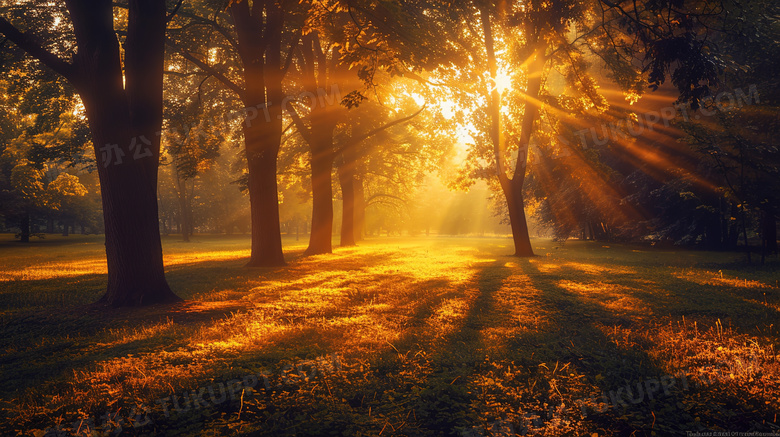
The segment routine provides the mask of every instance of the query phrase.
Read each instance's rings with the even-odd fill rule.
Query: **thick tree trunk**
[[[22,217],[20,223],[20,242],[28,243],[30,239],[30,213],[25,213]]]
[[[245,146],[248,169],[248,188],[250,200],[251,230],[251,255],[246,267],[263,267],[284,266],[285,262],[282,249],[277,178],[277,160],[282,134],[282,114],[281,110],[282,94],[281,75],[263,74],[262,63],[245,67],[245,76],[248,97],[245,103],[247,107],[263,108],[267,86],[269,101],[279,103],[268,105],[265,110],[259,109],[259,116],[253,120],[247,120],[244,126]]]
[[[108,270],[108,290],[100,301],[115,306],[135,306],[180,300],[170,289],[165,279],[157,211],[156,180],[157,158],[150,157],[134,160],[130,152],[119,163],[119,159],[101,163],[101,145],[120,144],[130,144],[132,136],[127,122],[129,118],[124,104],[109,97],[104,99],[81,94],[92,130],[97,156],[105,227]]]
[[[120,148],[128,151],[120,163],[118,159],[105,161],[101,155],[101,145],[129,145],[134,135],[128,125],[129,117],[126,106],[119,100],[110,96],[104,98],[81,94],[92,130],[98,164],[105,228],[108,271],[108,289],[100,301],[113,306],[136,306],[180,300],[170,289],[165,278],[157,212],[158,208],[156,189],[157,158],[152,156],[135,160],[126,146]]]
[[[332,171],[333,165],[332,136],[333,128],[316,129],[312,128],[312,134],[313,138],[311,167],[312,179],[312,227],[310,236],[309,245],[305,252],[306,255],[312,255],[328,253],[332,253],[333,211]]]
[[[157,175],[159,160],[159,136],[162,120],[162,75],[164,55],[165,3],[151,0],[130,1],[128,29],[124,55],[124,85],[118,43],[114,29],[111,2],[68,2],[78,43],[78,55],[82,67],[75,85],[81,95],[90,125],[98,166],[105,228],[108,275],[108,288],[101,301],[112,306],[135,306],[180,300],[171,290],[165,278],[158,220]]]
[[[162,94],[166,16],[165,2],[157,0],[129,0],[128,20],[124,52],[120,54],[120,47],[114,27],[113,5],[109,0],[76,1],[67,0],[66,4],[76,41],[76,52],[69,64],[16,29],[3,19],[0,23],[4,34],[23,49],[69,80],[81,96],[91,130],[100,183],[105,229],[108,278],[107,291],[100,301],[113,306],[131,306],[179,300],[171,291],[165,279],[157,213],[157,173],[159,161],[159,134],[162,123]]]
[[[532,45],[537,45],[528,67],[530,75],[525,91],[526,95],[520,132],[518,137],[519,147],[512,179],[508,177],[504,163],[504,143],[501,137],[501,97],[495,82],[497,75],[497,69],[489,10],[486,5],[481,8],[480,14],[485,40],[489,72],[493,84],[488,102],[488,109],[490,116],[489,134],[493,147],[497,175],[507,203],[515,248],[515,256],[527,257],[534,255],[529,236],[527,222],[524,210],[523,187],[533,126],[538,116],[539,107],[535,101],[540,95],[543,68],[546,61],[544,55],[544,46],[537,41]]]
[[[276,96],[277,105],[269,105],[266,112],[253,121],[248,120],[244,126],[245,146],[248,169],[248,188],[250,200],[251,228],[251,255],[246,267],[263,267],[284,266],[285,262],[282,249],[277,178],[277,158],[281,140],[281,78],[269,85],[270,95]],[[255,71],[255,76],[250,79],[253,69],[247,69],[248,88],[253,91],[247,106],[263,106],[254,102],[264,102],[261,93],[265,88],[265,83],[262,79],[262,72]]]
[[[284,98],[282,83],[284,74],[281,58],[281,42],[284,14],[280,3],[268,2],[264,5],[255,2],[250,9],[249,2],[232,2],[229,8],[239,40],[238,51],[244,66],[243,74],[245,85],[242,95],[247,114],[243,129],[245,138],[245,148],[247,160],[251,223],[251,255],[246,267],[268,267],[285,265],[282,248],[277,181],[277,160],[282,134],[282,105]]]
[[[170,289],[165,278],[163,264],[161,243],[157,218],[156,184],[144,177],[145,173],[142,169],[127,165],[124,171],[102,172],[101,180],[106,240],[106,247],[109,277],[107,294],[100,300],[113,306],[136,306],[162,302],[170,302],[180,300]]]
[[[355,231],[355,179],[354,171],[350,168],[353,164],[345,161],[343,165],[339,167],[339,180],[342,193],[342,220],[340,246],[353,246],[356,244]]]
[[[295,109],[290,112],[310,147],[311,155],[312,213],[311,221],[312,227],[308,246],[304,254],[309,255],[332,253],[333,215],[333,202],[332,173],[334,160],[333,133],[336,126],[339,111],[337,106],[326,104],[325,98],[336,98],[327,88],[329,83],[338,83],[339,78],[338,55],[337,50],[329,55],[324,51],[317,32],[311,32],[301,37],[302,71],[302,83],[311,97],[309,118],[310,128],[305,127]]]
[[[247,155],[249,174],[249,192],[251,211],[251,256],[247,267],[262,267],[281,266],[285,265],[282,247],[279,214],[279,207],[276,174],[277,164],[277,153],[273,150],[262,150],[262,146],[250,148],[247,142]],[[259,147],[259,151],[251,150]]]
[[[522,192],[513,182],[506,185],[503,190],[507,203],[515,250],[514,256],[525,257],[535,256],[530,241],[526,216],[524,210],[524,200]]]

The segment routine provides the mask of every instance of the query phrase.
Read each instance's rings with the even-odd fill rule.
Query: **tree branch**
[[[420,114],[427,108],[427,104],[421,107],[418,111],[408,116],[389,122],[382,126],[376,128],[358,137],[353,139],[349,142],[335,151],[334,155],[337,155],[371,137],[389,128],[410,120]]]
[[[174,49],[183,57],[194,64],[199,68],[214,76],[228,88],[233,91],[243,100],[244,100],[245,91],[238,85],[216,69],[193,55],[170,39],[166,37],[166,44]]]
[[[365,200],[367,206],[371,204],[376,200],[376,203],[385,203],[395,205],[391,202],[383,201],[376,199],[383,198],[389,198],[394,199],[399,201],[406,206],[407,200],[397,196],[389,194],[383,193],[376,193]]]
[[[75,69],[73,65],[63,60],[43,47],[36,36],[29,34],[20,31],[4,18],[0,16],[0,31],[7,39],[11,41],[28,54],[67,79],[72,83],[76,79]]]
[[[175,17],[183,3],[184,0],[179,0],[173,9],[166,17],[165,22],[166,20],[166,25]]]
[[[295,108],[291,105],[287,105],[287,110],[292,118],[295,125],[297,129],[306,142],[311,145],[312,143],[312,138],[310,130],[305,125],[303,121]]]
[[[211,27],[224,37],[237,53],[238,51],[238,44],[237,42],[226,28],[218,23],[216,17],[212,21],[212,19],[205,18],[185,11],[181,11],[177,14],[182,17],[186,17],[192,19],[196,24],[203,25]]]
[[[296,36],[291,44],[287,54],[281,74],[285,75],[289,69],[291,65],[293,60],[294,52],[300,40],[300,33],[296,32]]]

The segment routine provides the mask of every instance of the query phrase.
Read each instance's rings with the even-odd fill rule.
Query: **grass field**
[[[196,236],[191,244],[165,238],[164,249],[169,283],[186,302],[134,310],[109,310],[91,305],[106,286],[103,239],[95,236],[47,237],[24,246],[3,235],[0,247],[0,435],[444,435],[473,436],[504,435],[685,435],[687,431],[759,431],[780,433],[780,264],[775,257],[763,266],[745,264],[740,254],[665,250],[572,241],[565,244],[534,240],[537,258],[512,258],[509,239],[468,238],[374,239],[329,255],[302,258],[305,241],[286,241],[289,266],[275,269],[247,269],[249,237]]]

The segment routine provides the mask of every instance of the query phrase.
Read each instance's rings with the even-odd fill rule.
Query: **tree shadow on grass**
[[[70,376],[77,370],[88,370],[94,368],[97,363],[123,357],[129,354],[140,355],[180,349],[190,344],[187,335],[196,331],[197,326],[223,319],[248,308],[247,302],[231,301],[218,303],[185,302],[155,305],[141,309],[110,309],[98,304],[52,313],[38,312],[14,320],[0,327],[0,336],[4,352],[0,357],[0,385],[3,399],[47,381],[60,381]]]
[[[585,292],[571,285],[566,278],[582,276],[575,270],[563,268],[553,275],[541,273],[534,262],[527,260],[520,264],[530,277],[535,289],[543,291],[538,298],[539,306],[553,309],[552,320],[567,321],[554,328],[545,330],[545,336],[519,336],[511,342],[518,351],[539,343],[543,346],[535,358],[541,362],[569,362],[598,390],[596,394],[609,408],[589,407],[588,423],[612,432],[675,433],[713,429],[725,429],[742,431],[771,430],[759,423],[767,417],[760,411],[742,408],[739,399],[748,397],[733,393],[724,400],[723,384],[717,383],[706,387],[693,385],[689,369],[680,369],[683,373],[668,368],[663,358],[652,352],[654,339],[638,335],[621,338],[617,331],[635,333],[650,328],[658,314],[680,306],[680,301],[693,300],[699,292],[685,287],[686,281],[668,278],[650,293],[643,291],[641,285],[630,279],[630,275],[610,274],[592,279],[596,287],[609,287],[612,283],[626,285],[615,293],[633,295],[639,302],[627,302],[633,307],[625,312],[620,306],[621,299],[618,295],[614,303],[598,301],[589,297],[587,287]],[[753,303],[737,302],[738,298],[722,289],[711,293],[722,293],[723,297],[707,305],[706,312],[730,316],[741,311],[760,312],[761,306]],[[684,304],[675,314],[690,314],[689,304]],[[590,396],[587,392],[580,392],[580,401]],[[615,336],[609,332],[609,327],[615,327]],[[558,391],[562,391],[559,376]]]
[[[425,341],[425,333],[412,331],[374,361],[376,378],[384,381],[384,391],[417,385],[421,388],[400,395],[405,408],[397,409],[398,401],[371,404],[375,411],[385,414],[409,430],[409,435],[479,435],[510,430],[533,434],[573,434],[595,431],[608,434],[647,433],[654,432],[663,434],[708,429],[693,416],[707,414],[706,427],[726,427],[730,420],[717,416],[718,388],[696,386],[682,375],[672,375],[665,364],[649,352],[649,344],[625,343],[608,331],[611,326],[641,330],[649,320],[637,318],[638,313],[650,306],[663,308],[680,296],[665,297],[634,311],[621,311],[618,305],[605,305],[565,286],[570,278],[582,278],[582,273],[574,267],[563,268],[552,274],[538,270],[539,259],[500,258],[496,261],[476,264],[474,282],[477,293],[470,298],[467,312],[444,342]],[[743,411],[749,418],[736,425],[741,430],[770,429],[756,424],[763,417],[752,411]],[[618,279],[636,286],[626,275],[612,273],[592,276],[608,285]],[[427,352],[426,362],[415,362],[413,351]],[[518,308],[537,313],[530,323],[531,315],[512,313]],[[523,304],[512,308],[505,299],[513,297]],[[421,369],[415,378],[407,376],[414,365]],[[413,423],[401,419],[414,412],[416,419]],[[733,421],[735,411],[719,412]],[[434,312],[428,311],[419,315],[427,319]],[[498,338],[496,333],[508,332],[505,339]],[[406,376],[391,375],[402,371]],[[739,404],[728,402],[732,408]]]
[[[214,327],[241,314],[247,319],[249,313],[262,313],[265,306],[273,306],[280,298],[280,293],[290,293],[319,287],[331,280],[360,288],[377,279],[375,275],[359,278],[348,273],[364,265],[381,264],[388,261],[392,255],[379,253],[362,257],[359,263],[349,259],[349,255],[300,264],[295,263],[284,269],[243,269],[241,260],[198,262],[174,266],[169,272],[170,283],[181,285],[189,281],[193,294],[200,294],[207,298],[210,292],[231,287],[237,289],[237,299],[225,301],[190,301],[139,308],[110,308],[100,305],[77,306],[53,311],[49,309],[27,312],[4,322],[0,330],[5,352],[0,358],[3,393],[1,397],[6,399],[41,384],[65,380],[77,370],[91,370],[100,362],[105,362],[132,354],[141,355],[192,347],[190,336],[203,328]],[[293,333],[260,337],[256,340],[271,350],[270,355],[274,360],[283,354],[288,359],[320,352],[329,353],[337,349],[338,333],[316,326],[303,325]],[[365,294],[344,292],[336,295],[333,304],[313,316],[329,319],[348,315],[352,308],[367,304]],[[248,353],[243,356],[226,350],[222,358],[256,368],[270,361],[262,359],[263,353]],[[416,278],[395,275],[391,278],[400,284],[414,282]],[[221,366],[219,358],[211,367],[215,369]],[[88,275],[95,282],[103,275]],[[289,322],[293,325],[302,324],[296,319]],[[332,276],[323,279],[318,277],[326,273]],[[274,317],[282,319],[285,315],[276,313]],[[157,331],[144,334],[145,329]],[[382,284],[390,283],[385,277]],[[290,314],[295,318],[302,314]],[[310,347],[313,341],[318,347]]]
[[[338,352],[346,367],[337,385],[314,384],[280,391],[255,406],[244,405],[244,414],[262,419],[266,413],[279,414],[278,427],[260,431],[272,435],[281,428],[302,435],[359,426],[365,432],[413,435],[466,435],[480,426],[487,431],[498,420],[509,424],[518,432],[597,431],[615,433],[696,430],[690,406],[707,408],[707,404],[689,402],[695,395],[707,402],[718,399],[704,389],[673,387],[634,395],[639,402],[613,402],[611,395],[618,390],[650,382],[650,387],[666,375],[665,365],[649,353],[652,343],[624,342],[608,328],[640,330],[661,314],[689,314],[694,306],[719,314],[753,313],[764,307],[754,302],[744,302],[730,287],[714,288],[715,300],[701,302],[701,287],[676,276],[648,282],[648,275],[629,262],[584,260],[590,263],[548,261],[557,266],[553,271],[540,267],[549,260],[480,255],[476,262],[461,265],[472,276],[465,282],[449,278],[446,270],[426,276],[413,270],[399,272],[393,265],[408,261],[399,250],[369,254],[346,249],[329,256],[297,259],[284,269],[242,269],[244,260],[210,260],[170,266],[167,273],[174,289],[185,289],[199,300],[138,310],[73,309],[5,323],[1,334],[30,344],[0,358],[5,385],[36,389],[51,380],[65,381],[69,371],[91,369],[99,361],[178,348],[193,351],[209,347],[209,341],[239,345],[225,348],[214,346],[197,378],[181,382],[175,389],[192,390],[209,381],[226,380],[264,369],[277,373],[285,364]],[[151,325],[154,318],[161,330],[139,339],[131,336],[96,348],[94,342],[109,329],[133,329]],[[38,360],[24,375],[5,376],[6,369]],[[196,332],[203,347],[190,343]],[[185,355],[179,358],[186,364],[195,361]],[[718,422],[705,415],[707,426]],[[252,331],[265,324],[274,329]],[[558,419],[571,421],[567,429]],[[215,330],[211,338],[201,332]],[[35,343],[40,336],[52,339]]]

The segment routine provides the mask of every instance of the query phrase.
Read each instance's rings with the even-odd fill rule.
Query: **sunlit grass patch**
[[[612,275],[621,274],[636,274],[635,270],[629,267],[609,265],[599,265],[591,263],[579,262],[558,262],[540,261],[533,259],[529,261],[535,264],[540,273],[551,273],[559,271],[562,269],[573,269],[577,271],[591,275],[597,275],[608,274]]]
[[[720,320],[699,321],[687,319],[674,321],[643,330],[629,330],[616,327],[608,335],[623,347],[632,347],[638,342],[646,347],[647,353],[659,363],[667,374],[674,375],[683,383],[683,389],[677,396],[677,405],[681,415],[693,422],[702,422],[706,416],[710,417],[711,425],[722,429],[749,428],[759,423],[776,424],[780,405],[777,394],[780,389],[780,355],[777,350],[777,337],[773,335],[771,341],[736,331],[731,327],[724,327]],[[741,412],[734,411],[735,405],[745,405],[745,410]]]
[[[93,274],[107,274],[106,262],[105,259],[99,258],[94,259],[66,262],[42,264],[28,267],[22,270],[8,270],[0,271],[0,282],[7,281],[30,281],[46,279],[67,278]]]
[[[740,268],[733,255],[645,250],[574,242],[564,245],[536,244],[540,256],[531,259],[511,258],[507,239],[373,239],[352,248],[336,248],[333,254],[303,258],[300,245],[288,253],[287,268],[245,268],[248,238],[198,238],[192,243],[164,240],[169,280],[175,291],[191,300],[178,305],[106,312],[78,306],[100,295],[101,274],[1,282],[3,310],[0,370],[2,377],[2,434],[72,423],[78,419],[147,406],[152,421],[137,433],[204,435],[240,434],[283,435],[362,434],[369,435],[460,435],[513,433],[529,435],[643,435],[725,428],[726,419],[734,420],[740,430],[766,430],[777,424],[778,374],[776,307],[780,301],[771,266]],[[0,258],[10,261],[5,273],[47,263],[70,266],[98,258],[96,240],[87,244],[59,245],[17,258],[0,246]],[[241,391],[224,403],[176,411],[170,396],[185,397],[206,387],[216,388],[261,372],[270,375],[267,387],[261,377],[253,392]],[[688,387],[678,385],[651,398],[646,393],[625,405],[611,401],[617,389],[666,380],[674,375],[687,375]],[[341,364],[313,376],[311,363],[337,353]],[[717,281],[721,269],[727,279],[739,276],[741,282]],[[167,398],[168,414],[158,400]]]
[[[674,273],[675,277],[693,282],[702,285],[711,285],[732,287],[736,288],[757,289],[772,289],[772,285],[756,280],[750,280],[746,278],[724,278],[722,273],[705,271],[687,270],[683,270]]]
[[[648,315],[652,315],[652,311],[647,308],[642,300],[632,295],[631,291],[625,287],[615,284],[598,281],[587,283],[563,280],[558,283],[559,287],[581,296],[583,300],[590,302],[616,313],[630,313]]]

